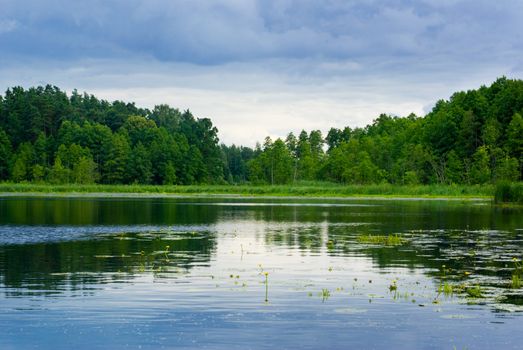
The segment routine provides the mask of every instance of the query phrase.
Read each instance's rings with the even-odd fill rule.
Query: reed
[[[494,199],[496,203],[514,203],[523,204],[523,182],[516,182],[512,183],[508,182],[501,182],[496,185],[494,193]]]
[[[250,196],[285,196],[308,197],[408,197],[435,198],[492,198],[494,191],[493,185],[412,185],[404,186],[388,184],[356,185],[346,185],[327,182],[298,182],[294,184],[284,185],[191,185],[184,186],[180,185],[111,185],[95,184],[89,185],[71,184],[59,185],[35,183],[0,183],[0,192],[7,193],[31,193],[64,194],[105,193],[166,195],[227,195]]]

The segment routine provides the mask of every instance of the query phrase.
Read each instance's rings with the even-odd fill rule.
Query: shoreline
[[[280,195],[246,194],[239,193],[235,194],[227,193],[166,193],[144,192],[77,192],[72,191],[68,192],[0,192],[0,198],[26,197],[51,198],[138,198],[183,199],[183,198],[206,199],[282,199],[297,200],[301,199],[322,200],[338,201],[347,200],[353,200],[414,201],[456,201],[479,202],[493,202],[493,196],[457,196],[403,195],[357,195],[359,194],[334,196],[330,195],[302,195],[284,194]]]
[[[92,198],[211,198],[238,199],[282,199],[297,200],[301,199],[320,200],[421,200],[471,201],[494,202],[494,187],[490,185],[486,186],[472,185],[399,185],[383,184],[361,185],[346,185],[317,182],[305,182],[287,185],[143,185],[133,185],[73,184],[61,185],[25,183],[0,183],[0,197],[7,197]]]

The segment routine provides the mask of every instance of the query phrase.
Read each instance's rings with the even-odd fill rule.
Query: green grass
[[[361,235],[356,238],[359,243],[370,244],[375,244],[391,246],[402,245],[408,242],[406,240],[397,234],[393,235],[373,235],[367,234],[365,235]]]
[[[507,182],[503,182],[496,185],[494,194],[494,198],[496,203],[516,203],[523,204],[523,182],[519,182],[511,183]]]
[[[490,185],[481,186],[477,185],[427,185],[405,186],[386,184],[364,185],[344,185],[326,182],[299,182],[293,185],[192,185],[184,186],[176,185],[172,186],[164,185],[84,185],[72,184],[62,185],[23,183],[0,183],[0,192],[21,193],[47,193],[51,194],[66,193],[121,193],[189,195],[223,195],[258,196],[285,196],[308,197],[385,197],[456,198],[491,198],[494,192],[494,187]]]

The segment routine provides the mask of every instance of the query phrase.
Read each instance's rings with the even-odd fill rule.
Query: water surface
[[[521,259],[523,249],[523,213],[522,209],[494,207],[488,202],[408,201],[373,200],[138,198],[58,198],[4,197],[0,202],[0,349],[182,348],[243,349],[283,348],[338,349],[342,348],[463,349],[522,348],[523,290],[510,287],[515,266],[514,258]],[[360,237],[397,234],[403,240],[401,245],[371,244]],[[480,288],[482,298],[470,297],[467,288]],[[443,284],[455,286],[452,293],[443,293]]]

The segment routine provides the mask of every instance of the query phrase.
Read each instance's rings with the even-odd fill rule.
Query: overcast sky
[[[449,97],[452,92],[487,85],[501,75],[513,78],[523,78],[523,0],[363,0],[359,1],[323,0],[112,0],[78,1],[0,0],[0,91],[19,85],[26,87],[50,83],[70,92],[74,88],[110,100],[133,101],[144,108],[165,102],[180,109],[189,109],[199,117],[210,117],[218,128],[221,141],[252,146],[266,136],[283,137],[290,131],[319,129],[325,132],[331,127],[365,126],[381,113],[400,115],[425,114],[438,99]]]

